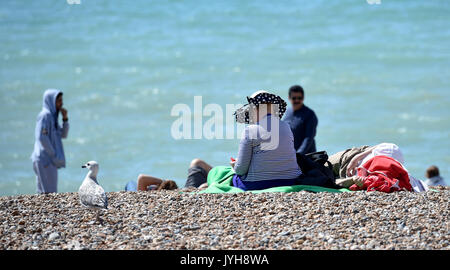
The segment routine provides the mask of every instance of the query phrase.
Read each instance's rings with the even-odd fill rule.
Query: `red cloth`
[[[349,188],[354,191],[358,190],[377,191],[389,193],[402,190],[412,191],[412,187],[410,181],[408,173],[399,162],[392,158],[385,156],[376,156],[361,166],[364,168],[358,168],[357,176],[365,177],[364,183],[362,187],[360,187],[355,184]]]

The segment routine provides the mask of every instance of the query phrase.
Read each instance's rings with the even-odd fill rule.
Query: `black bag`
[[[328,162],[328,155],[326,151],[319,151],[321,152],[317,152],[306,154],[305,156],[311,159],[312,161],[317,163],[321,165],[325,165],[326,162]]]
[[[321,152],[316,152],[303,155],[297,153],[297,162],[299,166],[302,171],[306,176],[314,177],[318,177],[318,170],[321,179],[317,182],[324,183],[319,186],[331,188],[339,188],[335,182],[335,177],[333,172],[331,163],[328,160],[328,155],[326,151],[319,151]],[[324,182],[322,178],[326,179]]]

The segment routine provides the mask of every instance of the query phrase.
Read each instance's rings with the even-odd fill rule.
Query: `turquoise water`
[[[236,155],[238,140],[173,140],[170,131],[174,118],[169,113],[176,103],[185,103],[193,108],[194,95],[203,96],[203,103],[234,104],[245,102],[244,97],[259,89],[268,89],[286,98],[288,87],[299,82],[306,89],[306,104],[315,110],[319,118],[317,142],[319,148],[332,153],[348,147],[387,141],[396,143],[403,149],[407,167],[414,175],[422,178],[427,167],[433,164],[439,166],[444,177],[450,177],[450,93],[450,1],[420,1],[382,0],[382,5],[368,5],[365,0],[327,1],[133,1],[82,0],[81,5],[69,5],[63,0],[16,1],[3,0],[0,6],[0,141],[0,195],[35,193],[35,179],[29,157],[33,149],[35,119],[42,106],[42,93],[47,88],[58,88],[64,91],[65,106],[69,111],[71,127],[68,139],[64,141],[68,168],[59,171],[59,192],[76,191],[86,172],[79,167],[86,161],[97,160],[100,164],[99,180],[107,191],[121,190],[126,182],[143,173],[176,180],[182,184],[190,160],[196,156],[216,165],[228,164],[230,157]]]

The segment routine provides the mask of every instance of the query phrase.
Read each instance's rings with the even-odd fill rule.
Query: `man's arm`
[[[377,146],[375,146],[367,148],[364,152],[354,156],[347,166],[347,168],[346,173],[348,177],[356,175],[359,162],[366,158],[376,147]]]
[[[142,174],[138,176],[137,187],[137,191],[146,191],[148,190],[148,186],[155,185],[160,186],[163,181],[163,180],[158,178],[147,175],[144,175]]]
[[[309,150],[314,141],[314,139],[316,135],[316,131],[318,123],[318,119],[313,111],[312,114],[306,122],[305,133],[305,137],[302,143],[299,148],[298,147],[297,153],[304,154]]]

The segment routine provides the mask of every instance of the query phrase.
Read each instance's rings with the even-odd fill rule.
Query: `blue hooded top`
[[[37,121],[35,131],[35,138],[34,151],[31,156],[33,162],[37,161],[42,162],[44,166],[48,166],[51,163],[57,168],[65,167],[65,156],[62,142],[62,138],[66,138],[68,134],[69,126],[68,122],[64,122],[62,128],[58,123],[58,112],[56,108],[56,102],[57,96],[62,92],[59,90],[53,89],[49,89],[45,91],[43,98],[43,107],[37,118]]]

